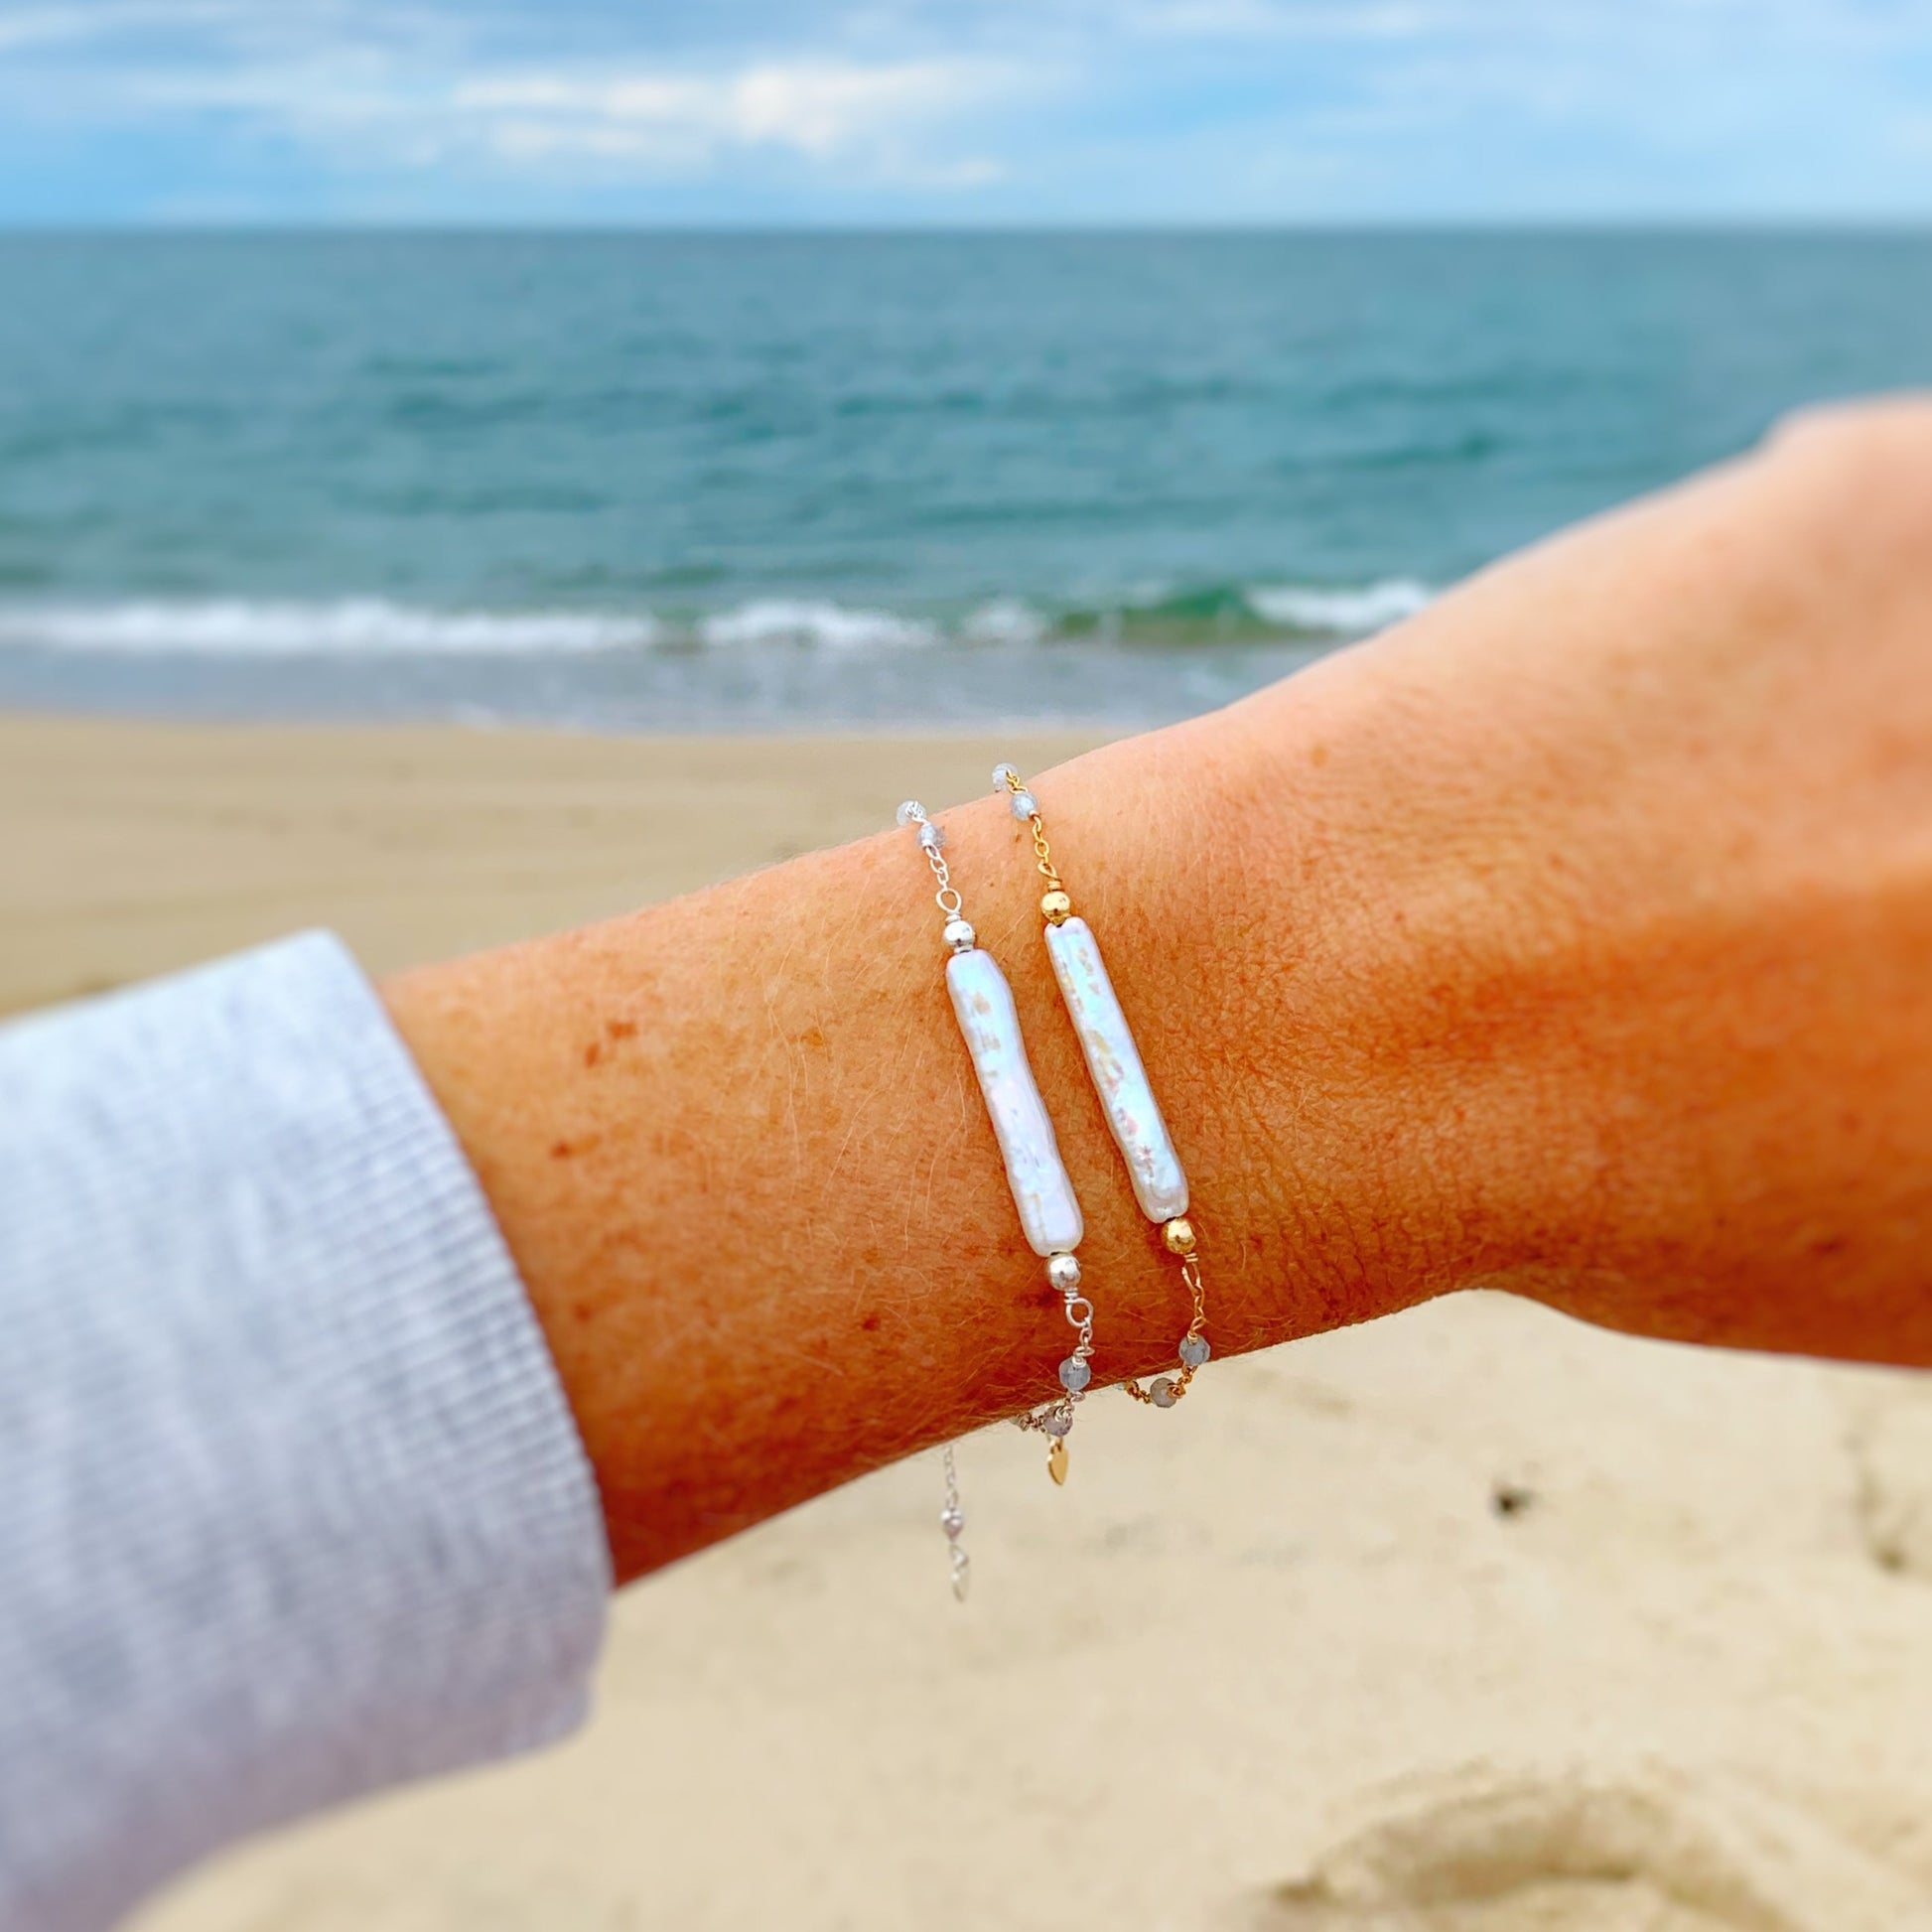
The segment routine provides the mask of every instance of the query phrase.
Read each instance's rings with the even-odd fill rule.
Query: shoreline
[[[264,724],[0,711],[0,898],[8,944],[0,952],[0,1015],[102,990],[320,923],[336,927],[373,974],[608,916],[890,825],[898,799],[917,793],[937,809],[987,790],[991,764],[1005,756],[1041,768],[1120,735],[1106,728],[904,735],[875,728],[776,735],[631,734],[474,724]]]

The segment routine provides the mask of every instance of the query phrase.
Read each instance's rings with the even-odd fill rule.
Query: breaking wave
[[[1077,640],[1173,647],[1260,642],[1273,638],[1338,640],[1364,635],[1420,611],[1432,593],[1413,579],[1393,579],[1357,586],[1279,584],[1158,588],[1112,599],[1040,600],[1004,596],[949,609],[908,612],[821,599],[767,598],[713,611],[446,610],[370,598],[320,601],[217,599],[0,604],[0,647],[160,657],[546,656],[666,648],[727,651],[786,647],[844,653],[999,646],[1028,647]]]

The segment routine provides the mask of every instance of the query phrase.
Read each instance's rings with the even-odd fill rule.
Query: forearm
[[[1931,723],[1912,648],[1932,610],[1890,473],[1779,457],[1742,466],[1493,571],[1402,630],[1220,715],[1107,749],[1036,780],[1068,883],[1099,933],[1192,1179],[1217,1353],[1256,1347],[1487,1281],[1645,1332],[1932,1362],[1925,1243],[1932,1220]],[[621,1573],[631,1575],[1035,1396],[1065,1344],[1035,1260],[1024,1248],[945,996],[928,876],[903,833],[813,858],[605,926],[409,977],[388,989],[392,1009],[480,1171],[555,1351],[599,1473]],[[983,942],[1004,962],[1084,1206],[1102,1382],[1167,1361],[1178,1293],[1121,1179],[1039,947],[1035,879],[992,799],[945,816],[954,868]],[[1859,623],[1863,659],[1842,667],[1834,627]]]
[[[632,1575],[875,1466],[1035,1400],[1065,1347],[1057,1304],[1022,1237],[947,997],[930,877],[901,831],[785,866],[623,920],[405,978],[386,989],[392,1010],[472,1153],[552,1341],[601,1479],[621,1572]],[[1265,754],[1238,712],[1105,750],[1042,778],[1069,881],[1098,931],[1188,1167],[1210,1276],[1216,1348],[1255,1346],[1378,1310],[1353,1266],[1313,1270],[1282,1151],[1250,1138],[1248,1071],[1273,1053],[1267,985],[1250,983],[1246,961],[1267,955],[1280,909],[1270,889],[1249,881],[1249,802]],[[1104,1381],[1169,1363],[1184,1314],[1178,1286],[1124,1183],[1041,948],[1037,878],[1005,810],[991,798],[946,816],[953,870],[983,942],[1009,970],[1035,1064],[1088,1218],[1081,1258],[1100,1315],[1096,1366]]]

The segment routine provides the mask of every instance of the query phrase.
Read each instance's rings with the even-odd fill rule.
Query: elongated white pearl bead
[[[1081,1211],[1027,1055],[1010,987],[995,961],[984,949],[952,954],[945,969],[956,1017],[969,1050],[1002,1155],[1010,1186],[1028,1243],[1041,1257],[1075,1250],[1085,1231]]]
[[[1189,1199],[1186,1179],[1137,1047],[1088,924],[1076,916],[1046,926],[1044,939],[1094,1084],[1144,1214],[1162,1224],[1185,1212]]]

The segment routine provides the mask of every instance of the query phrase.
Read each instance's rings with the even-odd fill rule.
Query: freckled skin
[[[1803,420],[1755,458],[1582,528],[1485,573],[1406,625],[1221,714],[1106,749],[1035,780],[1188,1172],[1218,1356],[1488,1283],[1644,1334],[1932,1364],[1932,406],[1910,403]],[[393,1013],[475,1163],[530,1291],[597,1468],[620,1575],[634,1576],[863,1471],[1036,1398],[1063,1348],[1051,1293],[1023,1241],[948,1001],[928,879],[905,834],[890,832],[614,922],[405,976],[385,988]],[[1038,942],[1037,911],[1002,801],[947,812],[948,850],[982,941],[1007,968],[1032,1058],[1088,1219],[1080,1257],[1099,1309],[1097,1378],[1168,1368],[1182,1311],[1171,1262],[1136,1208]]]

